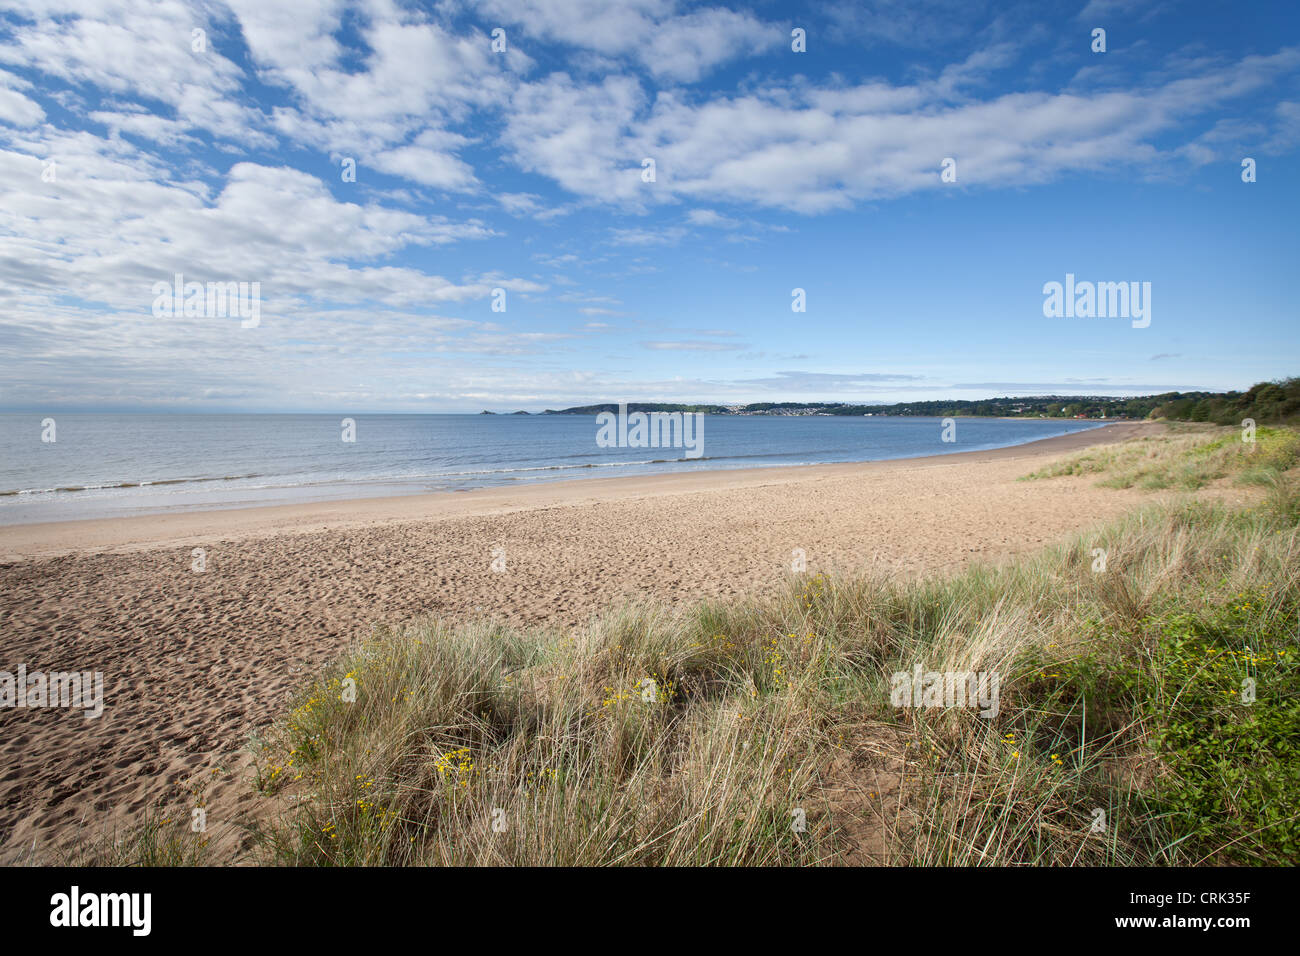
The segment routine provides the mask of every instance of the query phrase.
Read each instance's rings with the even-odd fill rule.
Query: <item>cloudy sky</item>
[[[1053,392],[1131,394],[1172,389],[1233,388],[1300,371],[1295,283],[1300,252],[1300,15],[1293,0],[1236,4],[1166,0],[879,0],[735,6],[668,0],[487,0],[405,4],[381,0],[3,0],[0,4],[0,408],[399,411],[531,410],[598,401],[896,400]],[[1070,273],[1080,280],[1151,282],[1151,325],[1137,329],[1125,318],[1045,318],[1043,286]],[[187,282],[260,282],[260,324],[246,328],[238,316],[156,314],[155,285],[181,273]],[[1257,182],[1242,182],[1244,158],[1254,159]],[[804,289],[806,312],[792,311],[793,289]]]

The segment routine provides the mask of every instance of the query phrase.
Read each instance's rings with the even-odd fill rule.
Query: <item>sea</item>
[[[926,417],[704,416],[699,447],[603,447],[601,422],[593,415],[373,414],[38,414],[0,413],[0,525],[464,490],[579,478],[898,459],[1012,446],[1098,427],[1103,423],[1079,420],[958,418],[944,442],[944,420]]]

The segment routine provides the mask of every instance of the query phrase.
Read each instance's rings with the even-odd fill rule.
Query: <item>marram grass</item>
[[[1166,426],[1167,432],[1154,436],[1133,438],[1119,443],[1099,446],[1065,457],[1025,477],[1029,480],[1072,475],[1101,475],[1099,483],[1106,487],[1195,491],[1225,477],[1244,485],[1267,485],[1280,473],[1294,467],[1300,458],[1300,433],[1290,428],[1260,426],[1254,430],[1253,441],[1242,440],[1248,433],[1240,428],[1180,423]]]

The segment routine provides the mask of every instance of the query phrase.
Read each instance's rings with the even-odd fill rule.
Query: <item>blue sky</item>
[[[475,3],[35,0],[0,7],[0,408],[394,411],[534,410],[600,401],[881,401],[1054,393],[1133,395],[1173,389],[1235,388],[1300,371],[1294,286],[1300,250],[1300,10],[1293,1],[1250,4],[1107,0],[1004,2],[914,0],[732,6],[655,0],[485,0]],[[1080,280],[1151,283],[1151,325],[1137,329],[1125,318],[1044,318],[1043,286],[1070,273]],[[179,272],[190,282],[260,282],[260,324],[247,328],[230,315],[156,316],[153,286]],[[792,289],[805,289],[807,312],[791,312]],[[1242,158],[1256,160],[1257,182],[1242,182]],[[806,53],[792,50],[792,29],[806,31]],[[956,160],[956,182],[941,181],[941,163]],[[1094,29],[1106,30],[1106,52],[1092,51]],[[655,159],[655,182],[644,182],[643,159]],[[493,289],[504,290],[505,312],[493,312]]]

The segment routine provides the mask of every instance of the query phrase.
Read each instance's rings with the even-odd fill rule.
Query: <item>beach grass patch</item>
[[[1106,526],[1014,562],[925,579],[796,575],[769,597],[670,611],[647,604],[619,608],[569,632],[423,620],[385,629],[309,686],[267,736],[259,760],[259,787],[282,808],[259,847],[264,862],[313,865],[803,865],[860,862],[967,865],[1167,865],[1296,862],[1300,675],[1291,656],[1300,604],[1300,545],[1294,489],[1285,473],[1274,476],[1276,497],[1244,509],[1190,500],[1151,505]],[[897,706],[890,696],[892,676],[919,666],[928,671],[1001,675],[996,713],[965,707]],[[1211,438],[1199,458],[1213,462],[1231,445]],[[1252,703],[1241,697],[1246,679],[1255,681]]]

